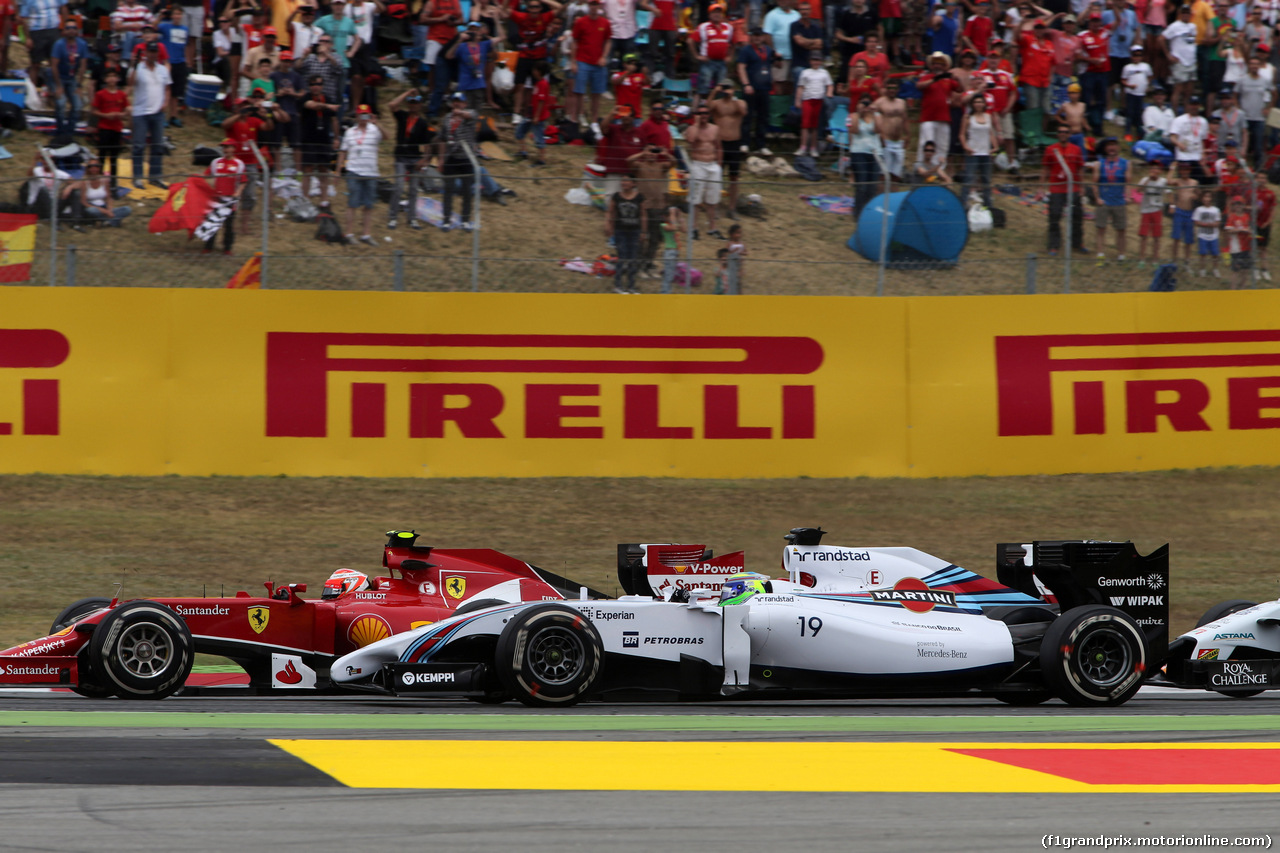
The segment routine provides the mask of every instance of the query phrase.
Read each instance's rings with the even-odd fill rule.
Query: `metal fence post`
[[[879,253],[880,257],[877,285],[877,296],[884,296],[885,278],[887,266],[887,253],[890,213],[889,209],[891,190],[891,175],[886,166],[886,161],[880,156],[880,163],[884,177],[884,189],[882,195],[882,218]]]
[[[1072,227],[1075,206],[1074,183],[1072,173],[1059,148],[1054,153],[1062,168],[1066,178],[1067,192],[1067,204],[1065,212],[1066,224],[1064,250],[1065,267],[1064,276],[1064,293],[1070,293],[1072,264],[1073,227]],[[1052,197],[1052,185],[1049,191]],[[1080,205],[1083,206],[1083,198]]]
[[[395,291],[404,291],[404,251],[398,249],[394,251],[394,274],[393,287]]]
[[[1037,257],[1036,253],[1028,253],[1026,261],[1026,274],[1025,291],[1028,295],[1036,293]]]
[[[51,214],[50,218],[51,230],[49,285],[56,287],[58,218],[58,211],[60,203],[57,170],[47,150],[41,147],[40,155],[50,173],[52,183]]]
[[[70,287],[75,286],[76,280],[76,246],[72,244],[67,247],[67,256],[66,285]]]
[[[1257,175],[1255,174],[1250,182],[1250,230],[1249,234],[1250,246],[1251,269],[1248,274],[1247,286],[1252,290],[1260,280],[1260,268],[1259,259],[1260,253],[1257,238]]]
[[[250,140],[250,146],[259,165],[262,176],[262,225],[260,271],[260,286],[264,288],[268,287],[268,263],[269,241],[270,206],[271,189],[270,185],[271,177],[269,168],[255,141]]]
[[[481,178],[479,162],[470,144],[463,144],[463,149],[470,162],[473,171],[472,238],[472,265],[471,276],[473,292],[478,292],[480,251],[480,232]]]

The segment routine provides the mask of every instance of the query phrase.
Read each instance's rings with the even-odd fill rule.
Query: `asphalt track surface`
[[[448,850],[591,851],[1016,851],[1041,849],[1045,833],[1084,836],[1272,836],[1280,843],[1280,793],[1233,793],[1205,785],[1190,793],[1020,793],[1018,771],[999,764],[973,784],[999,786],[1005,772],[1015,789],[1006,793],[836,791],[823,780],[873,788],[883,779],[902,778],[964,790],[968,783],[936,763],[944,745],[979,744],[996,749],[1071,743],[1077,748],[1205,749],[1247,759],[1280,747],[1280,691],[1246,700],[1150,689],[1122,708],[1083,711],[1052,703],[1026,710],[986,700],[940,700],[648,705],[585,705],[553,712],[439,700],[411,701],[368,697],[177,697],[157,703],[88,700],[64,693],[0,692],[0,851]],[[681,790],[715,774],[717,757],[737,749],[783,752],[782,764],[754,763],[724,786],[759,786],[754,790]],[[447,754],[470,749],[502,778],[519,778],[519,788],[452,787]],[[599,788],[602,780],[640,772],[629,757],[663,749],[661,763],[648,769],[667,790],[537,790],[540,783]],[[843,765],[790,774],[786,756],[812,753],[838,762],[847,749],[857,756]],[[405,780],[417,787],[360,787],[359,777]],[[329,752],[368,748],[346,764],[324,765]],[[1280,762],[1268,759],[1254,782],[1280,781]],[[1198,844],[1175,849],[1220,850],[1221,844]]]

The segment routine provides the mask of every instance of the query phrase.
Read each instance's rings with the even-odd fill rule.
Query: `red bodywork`
[[[333,659],[382,638],[446,618],[467,602],[496,598],[505,601],[541,601],[577,597],[579,589],[563,578],[492,549],[444,549],[389,543],[384,549],[383,563],[389,574],[371,580],[373,589],[348,592],[331,600],[303,599],[306,585],[267,586],[268,595],[255,597],[243,591],[230,598],[152,598],[180,615],[191,632],[196,652],[226,656],[244,667],[253,686],[270,687],[272,654],[296,655],[324,678]],[[0,651],[0,684],[20,686],[77,685],[78,663],[87,652],[94,628],[108,614],[105,608],[52,635]],[[413,542],[407,533],[392,542]],[[590,598],[605,597],[589,589]]]

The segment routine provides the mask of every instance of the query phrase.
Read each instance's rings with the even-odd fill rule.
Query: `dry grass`
[[[112,593],[112,584],[123,580],[127,597],[258,591],[265,579],[309,583],[313,596],[333,568],[344,565],[373,570],[379,566],[383,531],[394,527],[417,528],[424,544],[457,547],[493,547],[607,591],[615,591],[615,543],[627,541],[678,541],[707,544],[718,552],[746,548],[750,568],[777,575],[783,534],[793,526],[820,524],[832,533],[828,542],[855,545],[911,545],[989,575],[997,541],[1085,537],[1134,540],[1144,552],[1172,543],[1174,628],[1183,631],[1212,603],[1227,598],[1273,599],[1280,547],[1269,534],[1280,522],[1280,469],[1232,469],[1083,476],[915,480],[897,479],[807,480],[525,479],[421,480],[246,478],[126,478],[0,475],[0,569],[8,591],[0,605],[0,647],[42,635],[55,614],[72,599]]]

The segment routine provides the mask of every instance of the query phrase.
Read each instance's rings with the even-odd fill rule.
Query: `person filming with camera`
[[[261,178],[261,170],[258,158],[254,152],[254,146],[259,143],[259,133],[273,131],[278,123],[286,123],[289,119],[287,113],[272,101],[266,100],[264,89],[254,89],[248,98],[240,102],[236,109],[222,124],[227,137],[236,143],[235,157],[245,164],[246,185],[241,195],[239,209],[246,214],[255,207],[256,187]],[[244,234],[249,228],[248,216],[240,217],[239,227]],[[260,149],[264,159],[270,155],[266,149]]]

